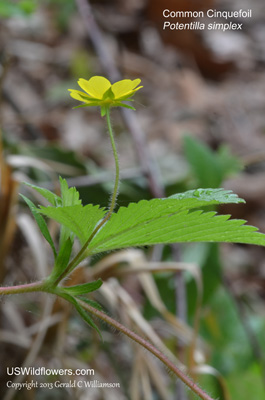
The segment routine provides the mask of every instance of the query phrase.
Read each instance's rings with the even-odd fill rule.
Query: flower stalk
[[[114,186],[109,209],[106,215],[101,221],[95,228],[90,236],[80,250],[73,259],[68,265],[62,274],[57,278],[55,282],[52,282],[52,287],[56,286],[75,269],[78,265],[86,256],[87,250],[89,245],[96,234],[100,229],[109,219],[115,208],[117,199],[120,179],[120,174],[119,161],[118,154],[115,142],[113,131],[111,124],[110,113],[110,107],[108,106],[105,110],[106,117],[108,130],[110,138],[112,149],[115,162],[115,179]]]
[[[109,106],[106,110],[106,114],[107,124],[111,142],[114,157],[115,161],[115,170],[116,168],[115,177],[114,189],[113,191],[109,210],[105,218],[104,217],[105,221],[104,222],[108,220],[115,208],[118,194],[119,184],[119,176],[120,172],[119,165],[119,160],[115,142],[110,118],[110,110]]]
[[[138,79],[133,80],[127,79],[111,84],[109,80],[103,77],[95,76],[89,80],[79,79],[78,84],[85,91],[83,92],[73,89],[69,89],[71,97],[85,104],[76,107],[100,106],[101,112],[101,116],[106,116],[108,130],[115,162],[115,181],[109,209],[105,216],[95,228],[90,236],[80,250],[68,265],[62,274],[53,282],[51,282],[51,287],[57,286],[63,279],[69,275],[88,254],[88,246],[102,226],[108,221],[115,208],[118,194],[120,174],[119,160],[110,118],[110,107],[123,107],[135,110],[133,109],[135,108],[123,102],[126,101],[134,101],[130,98],[143,86],[138,86],[142,80]]]

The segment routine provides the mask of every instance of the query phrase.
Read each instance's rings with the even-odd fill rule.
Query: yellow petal
[[[141,81],[140,79],[130,80],[131,79],[127,79],[116,82],[112,86],[112,90],[114,94],[115,98],[115,99],[119,99],[119,98],[131,93],[133,90]]]
[[[70,92],[70,96],[75,99],[79,101],[85,102],[86,100],[85,101],[84,97],[87,97],[88,102],[89,101],[89,97],[86,93],[76,90],[68,89]]]
[[[81,78],[78,82],[79,86],[91,96],[94,98],[98,99],[102,99],[102,98],[104,94],[111,86],[111,84],[108,79],[105,78],[100,76],[94,76],[87,81],[87,80]]]
[[[132,89],[136,88],[136,86],[137,86],[141,83],[141,79],[136,79],[132,81],[132,85],[133,85]]]

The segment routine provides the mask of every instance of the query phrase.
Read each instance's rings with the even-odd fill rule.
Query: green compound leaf
[[[97,223],[104,217],[105,211],[98,206],[94,206],[90,204],[85,206],[80,205],[60,207],[56,208],[52,207],[40,207],[39,212],[55,220],[66,227],[77,236],[80,240],[81,244],[84,244],[89,237],[93,231]]]
[[[32,214],[36,221],[44,237],[50,245],[53,251],[55,259],[56,259],[57,255],[57,253],[52,239],[46,223],[44,219],[39,213],[37,207],[25,196],[21,194],[20,195],[24,200],[30,209],[32,213]]]
[[[63,290],[64,292],[69,294],[73,296],[78,296],[86,294],[96,290],[100,288],[102,284],[103,283],[101,279],[96,280],[98,281],[93,281],[88,283],[72,286],[68,287],[64,287]]]
[[[167,199],[154,199],[150,201],[141,201],[138,203],[131,203],[127,208],[121,207],[102,228],[91,242],[89,248],[89,254],[93,254],[128,247],[137,246],[152,245],[162,243],[191,242],[228,242],[253,244],[265,246],[265,235],[261,233],[257,232],[257,228],[245,225],[245,220],[230,220],[230,215],[221,215],[217,216],[215,212],[204,212],[196,208],[225,203],[238,203],[244,201],[230,192],[219,190],[221,189],[197,189],[197,190],[186,193],[173,196]]]

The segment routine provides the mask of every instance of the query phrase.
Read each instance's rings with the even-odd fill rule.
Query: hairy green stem
[[[110,118],[110,109],[108,106],[106,109],[106,117],[108,130],[112,147],[113,154],[115,162],[115,179],[113,192],[111,198],[110,206],[108,211],[104,218],[101,221],[95,228],[90,236],[80,250],[68,265],[62,274],[57,278],[55,282],[51,282],[53,287],[57,286],[66,276],[70,274],[77,265],[81,262],[86,251],[88,246],[96,234],[99,230],[109,219],[116,206],[116,202],[118,194],[119,184],[119,178],[120,174],[119,161],[118,154],[116,146]]]
[[[103,312],[95,308],[81,300],[76,299],[81,306],[89,312],[95,316],[113,327],[146,349],[156,357],[171,371],[180,379],[195,393],[203,400],[214,400],[196,384],[182,371],[171,361],[158,349],[156,347],[146,340],[117,321],[113,319]]]
[[[115,161],[115,167],[116,171],[115,176],[115,180],[113,192],[111,199],[110,207],[108,212],[104,219],[103,218],[104,223],[109,219],[116,205],[117,195],[118,197],[119,181],[120,170],[119,165],[119,160],[115,142],[112,128],[110,118],[110,110],[108,107],[106,110],[106,115],[108,130],[109,131],[113,154]]]
[[[37,282],[26,284],[14,286],[0,287],[0,295],[18,294],[22,293],[26,293],[40,291],[43,289],[44,283],[43,281],[37,281]]]

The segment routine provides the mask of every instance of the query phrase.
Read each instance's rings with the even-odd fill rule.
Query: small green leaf
[[[102,336],[100,331],[96,324],[94,323],[92,319],[86,311],[76,302],[75,307],[76,309],[80,315],[84,320],[86,322],[93,328],[97,331],[101,339],[102,339]]]
[[[85,93],[81,95],[81,93],[79,93],[80,97],[83,98],[84,101],[88,103],[89,106],[91,102],[92,103],[96,101],[98,104],[98,99],[92,97],[88,95],[85,95]]]
[[[88,325],[89,325],[96,330],[101,338],[102,339],[101,333],[99,329],[93,321],[92,319],[86,311],[80,306],[75,298],[68,294],[64,293],[60,291],[58,294],[59,295],[66,300],[74,305],[74,306],[80,315]]]
[[[87,298],[83,296],[78,296],[78,298],[86,303],[91,306],[99,310],[102,310],[102,306],[97,302]]]
[[[73,109],[84,108],[82,107],[97,106],[98,104],[99,103],[94,103],[90,102],[92,103],[88,103],[73,107]]]
[[[21,194],[20,195],[24,200],[30,209],[44,237],[50,245],[53,251],[55,259],[56,259],[57,255],[57,253],[52,239],[46,223],[44,219],[39,213],[37,207],[25,196]]]
[[[128,105],[124,103],[116,103],[116,107],[117,106],[133,110],[137,110],[132,106]]]
[[[72,248],[73,244],[70,238],[68,238],[62,245],[59,251],[57,259],[56,259],[54,267],[51,274],[48,279],[50,284],[51,284],[57,280],[61,275],[67,266],[69,262],[72,250]]]
[[[96,290],[100,288],[102,284],[103,283],[101,279],[97,279],[99,280],[87,283],[63,288],[64,292],[65,292],[73,296],[77,296],[89,293]]]
[[[111,86],[104,94],[102,100],[108,99],[108,98],[110,99],[114,99],[115,97],[115,96],[111,88]]]
[[[101,115],[102,117],[106,115],[106,106],[101,105],[103,106],[100,107],[101,113]]]
[[[48,202],[54,206],[62,205],[61,198],[47,189],[42,188],[32,184],[26,182],[22,182],[27,186],[28,186],[32,188],[42,195]]]

